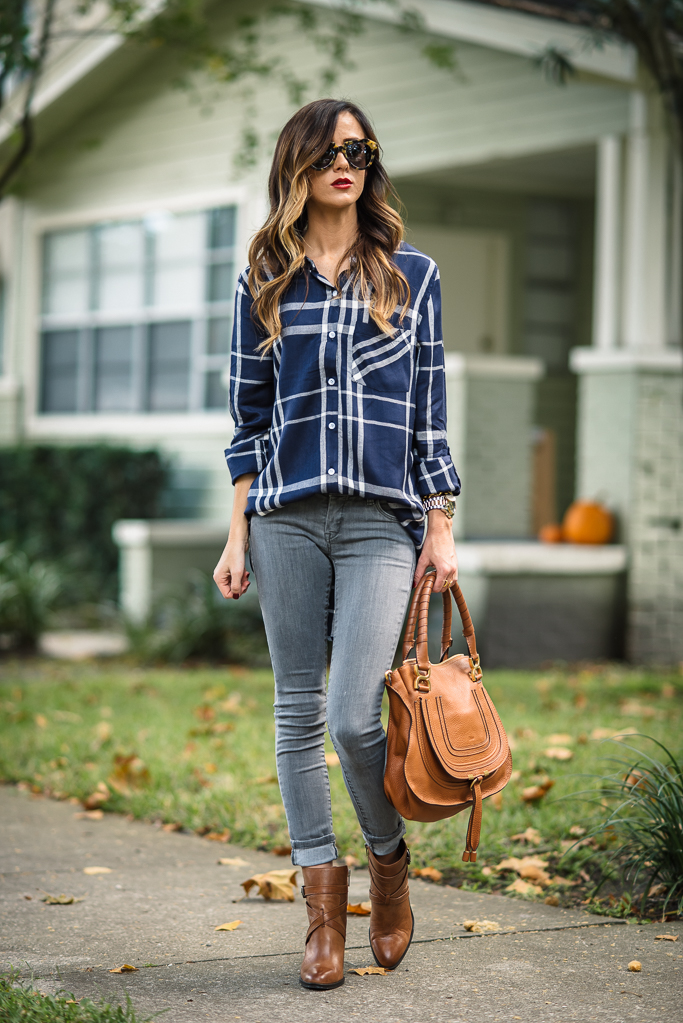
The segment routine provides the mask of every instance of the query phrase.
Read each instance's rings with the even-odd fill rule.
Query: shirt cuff
[[[225,456],[233,485],[239,477],[245,474],[259,474],[265,467],[267,460],[266,448],[267,440],[258,438],[247,446],[237,449],[229,448],[225,450]]]
[[[421,459],[417,460],[417,490],[421,497],[426,497],[432,494],[443,491],[452,493],[456,496],[460,494],[461,488],[460,480],[449,456],[445,458]]]

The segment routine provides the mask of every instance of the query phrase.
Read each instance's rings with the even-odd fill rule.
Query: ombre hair
[[[270,213],[264,225],[253,238],[249,251],[249,287],[254,300],[251,314],[267,335],[258,347],[265,352],[270,350],[281,333],[279,303],[296,275],[305,269],[304,235],[308,225],[306,206],[310,193],[309,179],[313,162],[331,144],[339,114],[349,112],[359,123],[366,138],[377,141],[373,128],[363,111],[353,103],[341,100],[321,99],[303,106],[287,123],[279,134],[269,178]],[[408,282],[392,259],[404,236],[402,217],[389,205],[388,198],[397,198],[382,164],[379,151],[373,163],[365,172],[366,177],[363,190],[357,201],[358,235],[339,265],[350,259],[352,283],[367,306],[371,317],[382,331],[394,333],[390,318],[400,306],[402,318],[411,300]]]

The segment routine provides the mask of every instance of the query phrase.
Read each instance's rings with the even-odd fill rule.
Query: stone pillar
[[[621,538],[629,552],[626,649],[628,658],[638,663],[671,664],[683,661],[683,355],[680,351],[636,352],[623,349],[609,352],[586,348],[572,352],[572,368],[580,375],[577,453],[578,468],[577,497],[600,499],[616,512]]]
[[[454,523],[456,536],[470,538],[523,539],[531,535],[532,458],[535,383],[543,374],[543,362],[536,358],[445,353],[449,443],[454,462],[463,481],[463,489]]]

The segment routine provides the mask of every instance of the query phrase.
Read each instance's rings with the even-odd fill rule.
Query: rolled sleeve
[[[256,348],[262,340],[251,317],[252,299],[244,273],[239,278],[236,294],[230,365],[229,410],[235,424],[233,439],[225,454],[233,484],[240,476],[249,473],[259,474],[267,465],[274,398],[274,367],[272,353],[259,353]]]
[[[444,354],[441,319],[441,296],[438,269],[434,266],[433,275],[420,307],[420,320],[417,331],[418,350],[416,363],[417,375],[416,410],[413,454],[416,468],[416,483],[418,491],[422,497],[441,491],[460,494],[461,484],[452,460],[448,445],[446,423],[446,396]]]

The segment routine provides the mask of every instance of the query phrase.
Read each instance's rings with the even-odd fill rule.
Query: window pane
[[[97,308],[104,311],[126,311],[139,309],[143,306],[144,292],[144,234],[141,222],[103,226],[98,232],[99,254],[99,280]]]
[[[153,295],[153,303],[156,307],[171,308],[196,308],[202,301],[205,217],[203,213],[182,216],[170,216],[159,222],[153,222],[155,259]]]
[[[214,264],[209,266],[208,285],[208,301],[212,302],[219,301],[230,301],[233,297],[233,263],[222,263],[220,264]]]
[[[214,409],[227,410],[228,397],[227,392],[222,382],[222,375],[221,371],[211,371],[206,374],[205,399],[205,407],[208,409]]]
[[[44,333],[42,338],[41,383],[41,408],[42,412],[64,413],[77,411],[78,354],[79,331],[54,331]]]
[[[235,233],[236,210],[235,207],[224,207],[210,211],[209,248],[214,249],[231,247],[234,245]]]
[[[81,314],[87,311],[89,304],[89,234],[87,230],[53,232],[44,238],[44,261],[43,306],[44,312],[55,314]]]
[[[228,317],[219,317],[208,320],[207,354],[228,354],[230,350],[232,320]]]
[[[133,373],[133,332],[131,327],[114,327],[97,330],[95,338],[95,388],[94,403],[96,411],[132,411],[133,405],[132,379]]]
[[[190,344],[191,322],[174,322],[151,325],[149,335],[149,381],[148,402],[150,411],[184,411],[188,410],[189,394]]]

